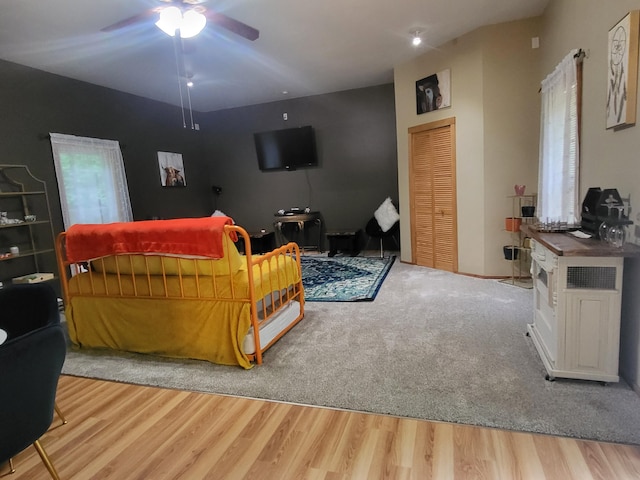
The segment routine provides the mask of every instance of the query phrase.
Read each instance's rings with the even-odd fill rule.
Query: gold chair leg
[[[35,447],[53,478],[57,479],[59,478],[56,472],[48,458],[46,454],[38,442],[33,444]],[[61,420],[62,424],[63,425],[67,424],[67,420],[58,406],[54,402],[54,407],[55,411]],[[11,457],[8,462],[10,470],[7,474],[12,474],[16,471],[14,467]],[[40,449],[42,449],[42,454],[40,450]]]
[[[50,474],[54,480],[61,480],[57,473],[47,454],[44,449],[40,444],[39,440],[34,441],[34,446]]]
[[[54,407],[55,411],[61,420],[63,425],[67,424],[67,421],[65,417],[62,413],[57,404],[54,404]]]

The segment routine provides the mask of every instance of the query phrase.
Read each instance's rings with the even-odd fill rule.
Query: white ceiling
[[[254,43],[211,24],[192,42],[196,50],[183,56],[187,69],[193,72],[194,88],[190,89],[192,109],[203,112],[389,83],[393,80],[393,67],[481,26],[541,15],[549,0],[210,0],[203,5],[250,25],[260,31],[260,37]],[[0,0],[0,58],[57,74],[180,106],[176,62],[172,40],[149,22],[108,33],[101,32],[102,28],[128,17],[164,4],[158,0]],[[411,46],[411,31],[423,31],[424,44],[417,48]]]

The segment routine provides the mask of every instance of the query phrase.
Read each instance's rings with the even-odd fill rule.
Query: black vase
[[[533,217],[535,213],[535,206],[522,206],[521,209],[522,213],[522,217]]]
[[[509,245],[505,245],[507,246],[503,246],[503,250],[504,256],[506,260],[516,260],[518,257],[519,248],[517,246]]]

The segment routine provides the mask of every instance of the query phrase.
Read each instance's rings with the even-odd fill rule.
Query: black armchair
[[[49,324],[59,324],[60,320],[56,296],[52,287],[44,282],[35,284],[16,284],[10,285],[0,290],[0,328],[6,331],[9,340]]]
[[[0,397],[0,464],[8,460],[31,443],[35,444],[48,469],[51,464],[36,440],[50,427],[54,409],[65,424],[66,420],[55,404],[55,395],[57,383],[66,353],[66,341],[60,321],[55,292],[49,284],[12,285],[0,290],[0,328],[6,332],[7,340],[0,345],[0,380],[8,398]]]
[[[60,324],[60,318],[56,295],[52,287],[44,282],[36,284],[14,284],[0,290],[0,329],[5,331],[9,340],[45,326]],[[68,422],[56,404],[55,410],[64,425]]]
[[[396,236],[399,230],[399,221],[396,221],[392,227],[384,233],[374,215],[368,222],[365,228],[366,233],[369,237],[365,250],[368,248],[371,239],[379,239],[380,245],[380,258],[384,258],[384,238],[392,238],[397,248],[400,249]]]

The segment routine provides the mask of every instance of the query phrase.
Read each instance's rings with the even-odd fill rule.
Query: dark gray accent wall
[[[180,109],[169,105],[59,76],[0,60],[0,103],[4,112],[0,117],[0,144],[2,148],[1,164],[27,164],[34,174],[47,182],[56,232],[62,231],[62,221],[50,142],[46,135],[52,132],[119,141],[122,149],[134,218],[140,220],[156,216],[166,218],[183,216],[192,217],[210,214],[211,204],[208,166],[200,133],[183,127]],[[182,152],[186,172],[187,188],[161,188],[157,151]]]
[[[327,230],[344,230],[363,229],[377,207],[389,195],[397,205],[398,194],[394,91],[392,84],[384,85],[208,113],[202,121],[202,131],[211,172],[211,184],[222,187],[222,194],[217,197],[217,207],[249,230],[272,229],[275,211],[297,207],[321,211]],[[310,125],[315,128],[319,166],[291,171],[261,172],[258,167],[253,137],[254,132]],[[282,120],[286,112],[288,120]]]
[[[398,194],[393,84],[209,113],[193,112],[201,131],[183,129],[181,111],[177,107],[74,80],[0,60],[0,104],[4,110],[0,120],[1,163],[29,165],[34,174],[47,182],[56,234],[63,228],[50,143],[46,135],[50,132],[116,140],[121,143],[132,206],[135,219],[190,217],[210,215],[216,207],[224,211],[249,230],[272,229],[273,214],[280,208],[307,207],[321,211],[328,229],[363,229],[376,207],[389,195],[397,204]],[[319,167],[291,172],[259,172],[253,141],[253,132],[291,127],[310,124],[315,128],[319,159]],[[186,188],[161,188],[157,151],[182,152],[185,168]],[[222,186],[221,196],[213,195],[211,185]],[[286,112],[289,120],[284,122],[282,114]]]

